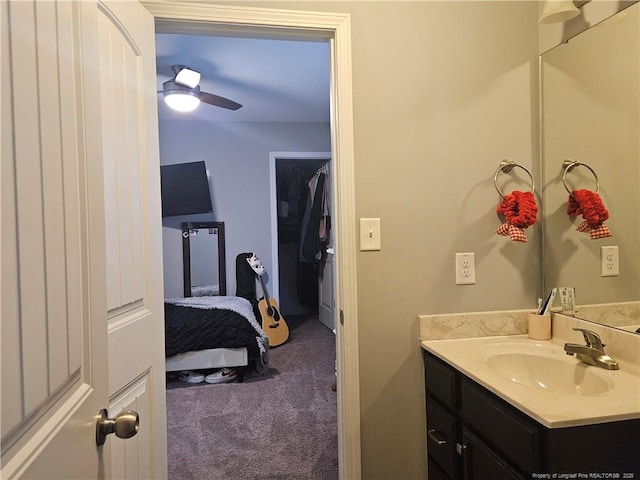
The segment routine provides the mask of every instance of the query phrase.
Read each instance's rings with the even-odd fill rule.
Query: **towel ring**
[[[564,169],[562,178],[563,184],[568,193],[573,196],[572,190],[567,186],[566,179],[567,173],[571,172],[574,168],[579,166],[583,166],[590,170],[594,177],[595,178],[596,186],[595,192],[597,193],[599,189],[599,180],[597,175],[591,167],[584,163],[577,161],[573,161],[569,159],[565,159],[563,162],[563,167]]]
[[[494,178],[494,185],[497,191],[501,197],[505,197],[503,193],[498,186],[497,180],[499,175],[502,173],[509,173],[514,167],[518,167],[524,170],[528,175],[530,179],[531,183],[531,192],[533,193],[535,191],[533,177],[529,170],[521,165],[520,165],[515,162],[506,159],[500,162],[500,166],[495,173]]]

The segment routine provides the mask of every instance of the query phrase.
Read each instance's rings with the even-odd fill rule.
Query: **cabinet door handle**
[[[448,441],[438,438],[436,429],[430,429],[427,431],[429,439],[438,445],[446,445]]]
[[[469,454],[469,450],[467,445],[459,443],[456,443],[456,451],[462,458],[462,472],[464,480],[468,480],[473,478],[472,476],[471,460],[471,455]]]

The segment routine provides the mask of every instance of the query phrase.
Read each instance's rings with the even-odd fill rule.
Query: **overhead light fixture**
[[[193,70],[187,67],[181,66],[175,66],[173,67],[175,74],[175,82],[179,84],[194,88],[199,85],[201,76],[199,72]]]
[[[200,91],[200,87],[191,88],[187,86],[177,84],[174,80],[169,80],[163,84],[163,92],[165,103],[172,109],[181,112],[189,112],[195,110],[200,103],[199,95]]]
[[[538,23],[543,24],[561,23],[571,19],[579,15],[581,11],[576,6],[573,0],[545,0],[542,15],[538,18]]]
[[[174,78],[163,83],[163,89],[156,93],[162,93],[166,103],[171,109],[181,112],[192,112],[201,102],[214,106],[231,110],[238,110],[243,105],[227,98],[210,93],[201,91],[199,84],[200,82],[201,74],[187,66],[181,65],[172,65],[172,69],[175,75]]]

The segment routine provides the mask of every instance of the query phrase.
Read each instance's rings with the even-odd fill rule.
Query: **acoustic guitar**
[[[258,276],[263,291],[264,297],[259,302],[258,307],[261,315],[262,323],[262,327],[269,340],[269,346],[274,347],[278,346],[286,342],[289,337],[289,329],[284,319],[278,311],[278,306],[275,300],[269,297],[268,293],[263,280],[262,276]]]

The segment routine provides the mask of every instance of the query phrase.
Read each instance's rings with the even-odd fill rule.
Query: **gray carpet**
[[[332,480],[338,478],[337,419],[336,393],[329,388],[335,379],[335,338],[333,333],[319,322],[316,317],[286,319],[290,330],[290,340],[269,352],[269,368],[265,376],[245,378],[244,383],[208,384],[189,385],[177,380],[167,379],[168,446],[169,480],[208,479],[240,480],[251,479],[306,480]]]

